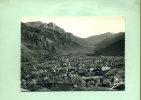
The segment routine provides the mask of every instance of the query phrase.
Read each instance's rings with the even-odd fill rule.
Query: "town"
[[[43,63],[34,65],[29,63],[23,65],[21,75],[21,82],[22,88],[29,90],[34,91],[38,90],[42,88],[46,88],[46,85],[49,83],[56,83],[71,84],[73,87],[74,88],[69,91],[74,90],[81,90],[81,88],[86,87],[84,88],[103,87],[108,88],[110,89],[117,85],[124,84],[125,77],[124,68],[125,66],[124,57],[120,56],[73,56],[69,57],[67,56],[64,56],[60,57],[54,57],[54,58]],[[50,88],[51,90],[51,87],[47,87]],[[120,70],[120,71],[117,70],[121,69]]]

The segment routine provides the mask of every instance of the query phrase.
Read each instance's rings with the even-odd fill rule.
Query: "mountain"
[[[87,38],[84,38],[87,43],[90,47],[93,47],[100,42],[107,38],[112,36],[113,35],[115,34],[108,32],[103,34],[91,36]]]
[[[112,36],[113,34],[114,33],[110,33],[110,32],[98,35],[91,36],[87,38],[82,38],[75,36],[71,33],[69,32],[65,32],[65,30],[61,28],[54,23],[51,22],[47,24],[48,23],[43,23],[40,21],[37,21],[33,22],[28,22],[27,21],[26,26],[29,27],[35,28],[40,30],[40,29],[44,30],[42,29],[56,31],[60,33],[61,34],[66,34],[71,40],[76,42],[82,46],[87,47],[93,48],[95,45],[108,37]]]
[[[65,31],[65,30],[58,26],[54,23],[45,23],[38,21],[36,21],[34,22],[21,23],[21,52],[22,61],[29,61],[33,60],[33,59],[38,61],[40,60],[47,59],[47,57],[53,57],[53,55],[62,55],[72,53],[76,54],[80,53],[93,53],[93,50],[96,55],[107,54],[111,54],[122,55],[117,53],[124,51],[124,44],[123,46],[124,39],[123,35],[124,33],[115,34],[111,33],[110,32],[99,35],[95,35],[87,38],[81,38],[76,36],[71,33]]]
[[[81,46],[86,47],[90,49],[90,48],[94,48],[94,46],[102,41],[107,38],[115,34],[109,32],[107,33],[106,33],[98,35],[94,35],[87,38],[82,38],[75,36],[71,33],[67,33],[70,34],[70,38],[74,41],[75,41],[81,45]]]
[[[59,27],[55,24],[54,23],[50,23],[48,24],[44,23],[37,21],[39,22],[35,22],[21,23],[21,52],[22,61],[31,61],[33,58],[34,60],[38,59],[37,61],[44,59],[49,56],[57,55],[59,54],[63,54],[71,52],[81,50],[79,49],[85,48],[82,45],[72,39],[72,37],[76,37],[72,34],[68,33],[63,30],[63,29]]]
[[[21,30],[22,36],[22,43],[34,45],[34,46],[42,48],[48,50],[52,51],[51,47],[52,48],[56,49],[55,50],[59,48],[59,49],[63,48],[61,49],[66,49],[70,47],[72,47],[69,49],[72,49],[76,47],[81,47],[81,45],[80,45],[75,41],[71,40],[71,35],[64,31],[64,30],[53,23],[45,24],[46,23],[36,22],[31,22],[27,23],[22,23],[21,28],[22,32]]]
[[[99,43],[95,45],[94,52],[96,55],[103,55],[118,56],[124,56],[125,44],[125,33],[123,32],[119,32],[121,33],[118,33],[114,35],[112,35],[112,36],[105,39]]]
[[[36,22],[27,22],[26,25],[31,27],[38,28],[42,29],[40,28],[45,29],[50,29],[59,31],[61,33],[65,33],[64,29],[61,28],[55,24],[56,23],[51,22],[47,24],[48,23],[43,23],[39,21],[34,21]]]

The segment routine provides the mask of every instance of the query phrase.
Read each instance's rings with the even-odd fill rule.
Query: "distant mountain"
[[[108,32],[103,34],[91,36],[87,38],[84,39],[89,46],[91,47],[95,47],[95,45],[107,38],[112,36],[113,35],[115,34]]]
[[[67,33],[71,35],[70,36],[71,40],[75,41],[80,44],[80,45],[84,47],[89,47],[87,48],[91,47],[87,41],[83,38],[78,37],[73,35],[72,33]]]
[[[124,56],[125,44],[125,33],[123,32],[119,32],[121,33],[118,33],[114,35],[112,35],[112,36],[105,39],[99,43],[95,45],[94,52],[96,55],[104,55],[117,56],[115,55],[119,56],[117,55],[122,56]]]

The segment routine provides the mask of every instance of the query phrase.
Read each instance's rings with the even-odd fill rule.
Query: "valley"
[[[100,35],[93,36],[86,38],[81,38],[76,36],[69,32],[65,32],[65,30],[61,28],[54,23],[43,23],[39,21],[35,22],[21,23],[21,88],[27,91],[116,91],[125,89],[125,61],[124,57],[125,45],[125,32],[116,33],[116,34],[108,32],[109,33],[104,33]]]

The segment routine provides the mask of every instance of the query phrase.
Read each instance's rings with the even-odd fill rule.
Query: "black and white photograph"
[[[40,92],[63,91],[124,91],[126,86],[125,85],[125,17],[123,16],[62,16],[48,16],[46,17],[21,17],[21,58],[20,79],[21,83],[20,87],[22,92]]]

